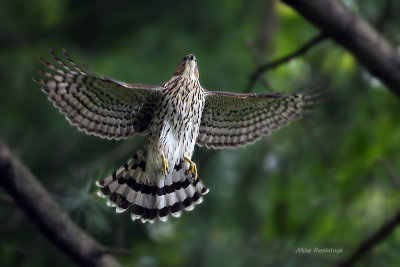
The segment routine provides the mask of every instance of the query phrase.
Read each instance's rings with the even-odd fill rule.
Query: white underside
[[[177,164],[185,157],[187,157],[190,159],[193,153],[194,147],[195,142],[191,138],[190,134],[193,129],[193,124],[189,126],[189,130],[184,136],[184,141],[180,142],[177,133],[175,129],[173,129],[171,123],[164,120],[162,133],[160,138],[156,141],[149,144],[149,148],[147,152],[147,161],[146,172],[161,172],[162,161],[161,152],[163,153],[168,162],[168,165],[170,170]],[[189,163],[185,161],[185,169],[189,168]],[[161,141],[165,135],[165,143]],[[170,128],[170,130],[165,134],[166,129]]]
[[[182,95],[178,94],[178,101],[175,103],[169,103],[165,117],[162,119],[162,125],[154,127],[160,127],[158,138],[150,141],[147,152],[146,169],[146,173],[149,173],[149,178],[150,182],[157,182],[157,178],[164,177],[161,175],[162,169],[162,155],[163,153],[168,162],[169,171],[172,171],[175,165],[180,163],[185,157],[191,159],[198,134],[201,116],[193,114],[195,109],[199,112],[196,114],[201,114],[203,103],[195,103],[194,99],[195,92],[182,89]],[[185,128],[185,130],[179,133],[178,129],[174,128],[174,125]],[[178,123],[183,121],[183,118],[190,118],[183,126]],[[189,169],[189,163],[184,160],[184,169]],[[181,96],[185,96],[187,101],[185,105],[182,104],[183,100]],[[153,175],[150,173],[157,173],[157,175]]]

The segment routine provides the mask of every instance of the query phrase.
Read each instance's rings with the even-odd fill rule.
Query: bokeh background
[[[193,52],[198,59],[201,85],[211,90],[243,92],[256,66],[290,53],[318,34],[318,30],[291,9],[278,1],[261,0],[249,1],[230,0],[218,1],[95,1],[39,0],[35,1],[0,1],[0,137],[31,170],[59,204],[66,210],[76,223],[105,246],[116,249],[124,248],[115,256],[125,266],[317,266],[332,265],[348,256],[365,237],[372,233],[397,211],[400,201],[400,130],[399,99],[359,65],[351,54],[330,40],[325,41],[312,48],[308,53],[263,74],[264,83],[258,82],[252,92],[293,91],[327,76],[331,77],[330,90],[322,103],[306,118],[291,124],[253,145],[234,150],[213,151],[197,147],[194,156],[201,177],[211,190],[201,205],[177,219],[173,218],[166,223],[144,224],[130,221],[129,214],[117,214],[105,206],[105,201],[96,197],[94,182],[108,174],[119,166],[146,141],[143,137],[118,142],[104,140],[77,132],[52,105],[31,78],[40,66],[38,56],[48,58],[48,47],[60,55],[64,47],[76,61],[89,67],[92,72],[129,82],[157,84],[168,80],[182,57]],[[10,202],[5,192],[0,189],[0,266],[74,266],[73,262],[40,233],[16,205]],[[396,1],[348,0],[343,2],[375,27],[394,45],[400,44],[400,18],[396,15],[399,5]],[[362,259],[360,266],[395,266],[400,260],[400,231],[396,230]],[[343,249],[343,253],[295,254],[296,249],[313,247]]]

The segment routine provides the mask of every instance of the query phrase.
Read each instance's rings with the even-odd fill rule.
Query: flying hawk
[[[191,160],[195,144],[215,149],[240,147],[255,142],[272,131],[303,115],[314,103],[319,92],[303,91],[287,94],[281,92],[265,94],[243,94],[209,91],[200,85],[197,61],[193,54],[186,55],[178,65],[170,80],[159,85],[131,84],[89,73],[78,66],[64,50],[64,61],[51,52],[54,64],[40,58],[41,62],[47,67],[46,71],[38,70],[42,78],[34,78],[48,97],[70,123],[86,133],[109,139],[124,139],[133,137],[135,134],[148,135],[148,143],[115,172],[95,183],[101,188],[97,195],[108,198],[107,205],[116,208],[116,212],[120,213],[130,208],[132,220],[140,219],[144,222],[154,222],[157,217],[165,222],[170,214],[175,217],[180,217],[181,209],[192,210],[194,205],[202,202],[202,196],[210,191],[198,177],[196,164]]]

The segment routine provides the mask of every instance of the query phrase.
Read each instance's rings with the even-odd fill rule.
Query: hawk
[[[186,55],[180,62],[170,80],[159,85],[132,84],[93,74],[80,68],[64,50],[64,61],[50,51],[53,63],[40,58],[41,62],[47,67],[47,71],[39,70],[40,77],[33,80],[41,85],[43,91],[69,122],[80,130],[103,138],[120,140],[134,137],[135,134],[148,135],[147,144],[118,169],[110,175],[96,182],[100,189],[97,195],[107,198],[107,205],[116,208],[117,214],[130,208],[132,221],[139,219],[143,222],[154,222],[157,217],[162,221],[167,221],[169,213],[174,217],[181,216],[181,209],[192,210],[195,205],[202,202],[202,198],[209,190],[199,178],[196,166],[192,159],[195,144],[215,149],[234,148],[253,143],[274,130],[302,116],[314,103],[319,91],[301,91],[289,94],[281,92],[264,94],[249,93],[245,94],[209,91],[200,86],[199,75],[196,57],[192,54]]]

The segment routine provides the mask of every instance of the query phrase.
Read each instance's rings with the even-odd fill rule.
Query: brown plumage
[[[268,94],[241,94],[208,91],[200,86],[196,57],[192,54],[185,56],[179,64],[170,80],[159,85],[129,84],[109,78],[96,76],[84,71],[73,62],[64,50],[65,62],[50,52],[56,64],[40,59],[49,70],[38,72],[43,78],[35,78],[54,105],[64,114],[69,122],[88,134],[93,134],[102,138],[117,139],[133,137],[136,133],[149,136],[147,145],[133,156],[115,172],[96,183],[100,187],[99,196],[108,197],[107,204],[120,212],[130,208],[132,220],[139,219],[152,222],[158,217],[165,222],[169,214],[178,218],[182,208],[189,210],[202,201],[202,196],[209,191],[197,176],[197,167],[191,160],[195,144],[209,148],[233,148],[254,142],[276,129],[303,115],[313,105],[318,92],[299,92],[291,94],[276,93]]]

